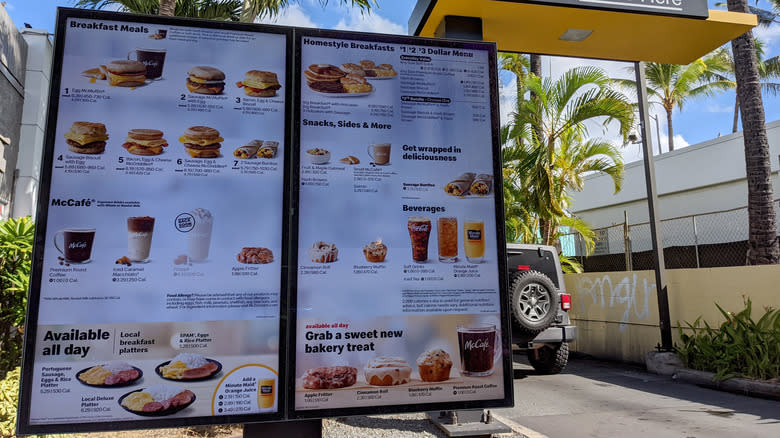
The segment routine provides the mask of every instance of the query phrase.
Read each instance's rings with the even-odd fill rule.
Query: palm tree
[[[275,16],[284,8],[298,2],[300,0],[72,0],[75,6],[80,8],[95,9],[115,8],[121,11],[145,14],[171,15],[207,19],[252,22],[258,17]],[[369,12],[373,6],[377,5],[377,0],[339,0],[339,4],[348,4],[353,7],[357,7],[363,12]],[[323,7],[328,4],[328,0],[318,0]]]
[[[170,16],[174,16],[175,14],[176,0],[160,0],[159,15]]]
[[[646,62],[647,93],[651,104],[660,104],[666,112],[667,118],[667,130],[669,151],[674,151],[674,134],[672,118],[674,108],[682,109],[685,102],[690,99],[703,96],[712,96],[717,92],[734,87],[734,81],[716,78],[714,74],[726,71],[727,66],[723,57],[714,55],[698,59],[687,65],[664,64],[652,62]],[[616,83],[627,89],[636,90],[636,82],[628,79],[614,79]],[[627,69],[633,73],[634,66]]]
[[[600,140],[586,140],[588,122],[599,121],[605,126],[614,121],[618,123],[620,133],[625,139],[633,123],[633,108],[627,97],[610,88],[610,80],[602,70],[590,66],[570,70],[557,80],[545,79],[530,74],[524,81],[525,87],[537,97],[519,102],[510,127],[505,127],[503,133],[505,144],[503,152],[507,216],[513,229],[509,229],[507,234],[522,237],[524,241],[540,241],[545,244],[555,244],[559,226],[564,225],[581,228],[584,235],[589,235],[586,224],[571,217],[567,210],[571,203],[566,191],[582,189],[582,176],[589,172],[604,172],[612,176],[617,191],[622,181],[623,167],[620,152],[613,146]]]
[[[732,40],[732,51],[734,56],[735,76],[740,107],[745,151],[748,192],[749,246],[747,257],[748,264],[780,264],[780,242],[778,242],[776,214],[774,206],[769,146],[766,132],[764,112],[756,51],[752,32],[750,31]],[[749,10],[746,0],[727,0],[728,10],[745,13]]]
[[[776,96],[780,90],[780,83],[770,81],[771,79],[780,78],[780,57],[776,56],[769,59],[764,59],[764,44],[761,40],[755,39],[755,47],[759,78],[761,79],[761,88],[764,93],[772,96]],[[726,73],[731,77],[726,76],[716,72],[716,78],[727,80],[732,80],[735,69],[735,64],[733,55],[730,47],[724,46],[714,52],[714,56],[722,57],[727,67]],[[733,123],[733,128],[732,132],[738,132],[738,125],[740,108],[738,94],[735,99]]]

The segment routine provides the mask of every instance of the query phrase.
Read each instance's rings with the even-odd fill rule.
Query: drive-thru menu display
[[[506,333],[502,333],[501,267],[504,263],[502,247],[497,246],[500,186],[497,149],[495,102],[495,47],[491,45],[329,32],[295,32],[300,66],[298,180],[299,202],[294,346],[295,368],[290,377],[294,415],[304,417],[346,412],[357,413],[392,405],[394,410],[436,409],[436,403],[483,406],[511,401],[511,364]]]
[[[44,178],[48,190],[42,193],[31,305],[28,345],[21,422],[24,431],[41,431],[37,425],[105,423],[101,427],[141,427],[123,422],[165,420],[167,425],[201,422],[239,421],[250,413],[254,421],[281,417],[280,320],[283,287],[285,163],[288,89],[288,57],[291,34],[287,29],[168,21],[124,15],[94,14],[72,11],[61,12],[57,35],[58,47]],[[198,417],[231,416],[220,421]]]
[[[478,408],[512,405],[511,366],[506,299],[498,129],[495,45],[401,37],[62,9],[59,14],[27,324],[19,423],[22,434],[268,421],[365,413]]]

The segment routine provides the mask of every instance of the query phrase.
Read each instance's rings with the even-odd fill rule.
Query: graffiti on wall
[[[576,275],[574,295],[578,298],[580,306],[578,312],[584,319],[588,319],[588,310],[594,306],[599,306],[603,309],[612,309],[623,312],[619,322],[621,331],[625,330],[630,322],[639,322],[644,319],[649,319],[650,315],[649,303],[651,295],[655,297],[656,289],[656,284],[646,276],[635,273],[616,272],[605,274],[599,277],[594,277],[583,275]]]

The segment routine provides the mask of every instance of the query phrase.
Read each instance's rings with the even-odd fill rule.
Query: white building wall
[[[747,203],[747,189],[743,140],[742,133],[737,132],[655,157],[655,170],[659,201],[658,215],[660,219],[666,219],[745,207]],[[586,178],[583,192],[572,193],[573,203],[572,212],[596,229],[624,222],[624,212],[628,213],[629,225],[648,221],[648,214],[643,163],[640,161],[626,164],[624,185],[620,193],[613,195],[614,187],[610,177],[603,175],[593,175]],[[780,120],[767,124],[775,199],[780,198]],[[737,217],[718,226],[721,234],[735,237],[726,241],[747,239],[746,214],[744,222]],[[690,238],[679,235],[677,240]],[[705,225],[697,221],[698,229]],[[643,250],[636,247],[636,241],[634,250]],[[680,233],[670,229],[671,233]]]
[[[13,216],[18,217],[29,215],[35,216],[40,183],[39,178],[41,168],[50,81],[53,53],[53,48],[48,31],[36,29],[23,29],[22,34],[28,45],[28,55],[26,68],[25,97],[20,136],[20,151],[17,165],[18,175],[15,190]]]

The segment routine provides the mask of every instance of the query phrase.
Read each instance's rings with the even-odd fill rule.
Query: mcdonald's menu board
[[[495,406],[511,404],[511,362],[508,333],[502,333],[501,267],[504,263],[500,224],[500,182],[498,178],[495,46],[396,37],[325,32],[296,32],[299,72],[299,202],[294,341],[295,369],[290,378],[294,416],[300,417],[375,412],[377,406],[392,406],[393,410],[429,410],[441,406]]]
[[[59,11],[57,47],[36,250],[20,426],[22,432],[123,428],[280,418],[280,345],[284,340],[280,327],[284,225],[286,130],[289,93],[287,54],[292,46],[289,30],[66,10]]]

